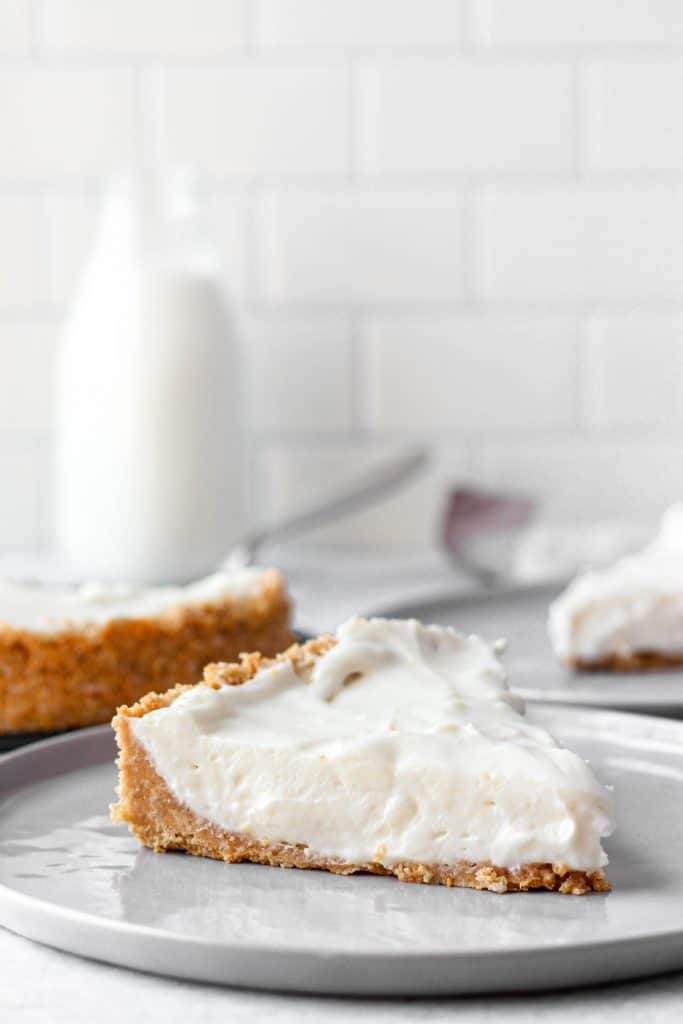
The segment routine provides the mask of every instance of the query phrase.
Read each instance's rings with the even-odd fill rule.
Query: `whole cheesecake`
[[[281,651],[291,642],[289,601],[282,576],[275,570],[247,569],[236,572],[223,571],[187,586],[146,588],[93,584],[75,588],[0,583],[0,734],[57,730],[109,721],[118,705],[133,702],[151,689],[164,690],[178,682],[194,682],[209,661],[237,658],[242,651],[258,650],[267,655]]]

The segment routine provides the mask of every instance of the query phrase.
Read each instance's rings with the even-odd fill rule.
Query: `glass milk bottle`
[[[126,178],[113,188],[104,204],[98,236],[66,324],[58,364],[56,484],[57,543],[67,571],[78,578],[148,582],[184,581],[212,571],[239,533],[242,481],[239,351],[212,254],[200,233],[194,200],[186,180],[177,175],[164,178],[138,175]]]

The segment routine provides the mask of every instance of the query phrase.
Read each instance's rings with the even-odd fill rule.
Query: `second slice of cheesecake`
[[[250,861],[286,867],[319,868],[348,875],[360,871],[394,875],[403,880],[503,891],[542,888],[575,894],[608,889],[601,838],[611,832],[610,796],[581,757],[559,745],[546,731],[525,720],[492,646],[447,628],[424,626],[414,620],[355,619],[346,622],[333,637],[322,637],[270,661],[257,655],[244,656],[239,664],[208,666],[203,683],[148,696],[131,708],[121,707],[114,721],[120,752],[119,802],[111,809],[114,820],[125,821],[144,844],[158,851],[175,849],[228,861]]]
[[[641,550],[620,559],[610,566],[579,573],[550,606],[548,625],[551,642],[557,656],[573,669],[622,672],[683,667],[683,502],[666,511],[658,535]]]

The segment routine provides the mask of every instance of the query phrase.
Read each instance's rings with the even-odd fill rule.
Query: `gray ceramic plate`
[[[580,898],[548,893],[498,895],[471,891],[402,884],[393,879],[360,876],[347,878],[320,873],[221,863],[176,854],[158,855],[141,848],[123,827],[111,825],[107,813],[115,782],[112,736],[105,726],[48,740],[0,758],[0,924],[40,942],[92,958],[177,977],[261,988],[352,994],[436,994],[546,988],[628,978],[683,967],[683,724],[662,719],[537,705],[529,713],[590,759],[603,780],[615,785],[619,829],[608,845],[613,893]]]
[[[455,626],[463,632],[480,634],[487,639],[507,638],[509,645],[504,661],[509,673],[511,686],[526,700],[551,702],[637,711],[650,714],[683,715],[683,670],[640,673],[574,673],[562,666],[553,655],[546,628],[549,603],[557,593],[557,588],[540,586],[514,588],[489,593],[441,597],[434,600],[382,609],[374,614],[417,618],[424,621]]]

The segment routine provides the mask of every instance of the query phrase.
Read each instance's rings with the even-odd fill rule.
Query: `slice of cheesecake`
[[[142,587],[112,584],[89,584],[74,588],[0,582],[0,734],[62,729],[107,722],[119,704],[135,701],[152,689],[165,689],[176,682],[194,683],[208,661],[237,658],[240,652],[257,649],[274,655],[293,641],[289,626],[290,606],[283,578],[277,571],[251,568],[237,571],[221,571],[187,586]]]
[[[209,665],[202,683],[148,696],[131,708],[121,707],[113,722],[120,750],[119,802],[111,809],[114,821],[126,821],[142,843],[158,851],[175,849],[228,861],[250,861],[280,866],[396,875],[401,880],[503,891],[542,888],[575,894],[608,889],[601,838],[611,832],[610,797],[582,758],[559,745],[546,731],[526,721],[493,648],[476,637],[466,637],[453,630],[409,621],[353,618],[340,627],[335,637],[322,637],[270,660],[253,653],[236,664]]]
[[[571,667],[577,669],[626,671],[683,666],[683,503],[669,509],[665,515],[658,536],[640,552],[620,559],[607,568],[580,573],[550,606],[548,625],[551,642],[558,657]]]

